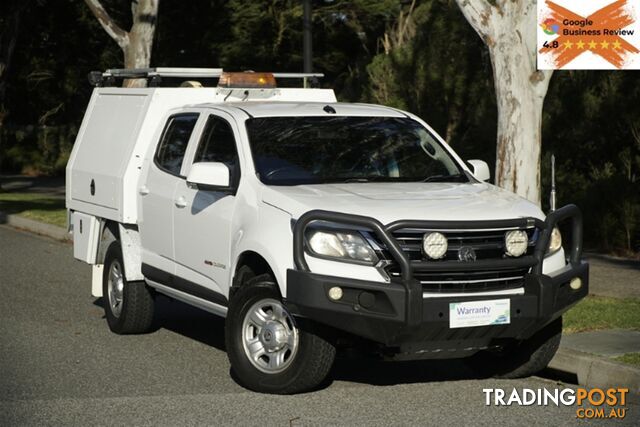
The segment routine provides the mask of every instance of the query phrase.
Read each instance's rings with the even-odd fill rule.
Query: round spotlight
[[[505,242],[506,254],[513,257],[518,257],[522,255],[526,252],[528,244],[528,237],[526,232],[522,230],[514,230],[508,231],[505,235]]]
[[[340,300],[343,296],[343,291],[340,287],[337,286],[330,288],[328,292],[328,295],[331,300],[336,301]]]
[[[570,281],[570,288],[573,290],[579,290],[582,286],[582,282],[580,278],[578,277],[574,278]]]
[[[447,251],[448,245],[446,237],[441,233],[437,232],[433,232],[424,235],[423,244],[423,251],[429,258],[434,259],[439,259],[444,257]]]

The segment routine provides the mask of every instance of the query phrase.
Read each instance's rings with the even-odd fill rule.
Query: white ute
[[[545,216],[536,205],[490,184],[487,164],[478,160],[463,161],[425,122],[410,113],[378,105],[338,103],[332,89],[276,87],[276,81],[304,78],[305,86],[318,75],[277,73],[226,73],[219,69],[161,69],[113,70],[89,75],[95,87],[67,167],[66,193],[75,257],[93,266],[92,295],[102,298],[109,328],[118,335],[148,332],[154,319],[154,300],[158,292],[226,318],[226,346],[231,365],[242,385],[253,390],[272,393],[297,393],[315,388],[327,377],[337,352],[352,346],[384,359],[466,358],[470,365],[486,373],[506,377],[527,376],[545,367],[558,348],[563,313],[588,293],[588,265],[582,261],[582,218],[578,209],[570,204]],[[151,88],[112,88],[121,78],[147,78]],[[218,79],[217,87],[203,87],[193,80],[176,87],[159,87],[169,80]],[[564,251],[558,224],[567,234]]]

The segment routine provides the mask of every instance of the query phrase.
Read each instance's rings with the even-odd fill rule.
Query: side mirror
[[[201,162],[193,164],[187,177],[187,184],[192,185],[201,190],[218,191],[226,191],[231,190],[230,185],[230,172],[228,166],[220,162]]]
[[[471,165],[472,173],[476,179],[480,181],[485,182],[490,180],[490,172],[487,163],[481,160],[473,159],[475,160],[468,160],[468,163]]]

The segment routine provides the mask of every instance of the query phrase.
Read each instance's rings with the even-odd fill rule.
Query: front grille
[[[458,250],[465,245],[473,248],[476,254],[477,260],[488,259],[494,259],[505,258],[504,238],[505,234],[505,230],[489,230],[487,231],[441,231],[447,237],[448,245],[448,249],[445,257],[440,260],[429,260],[429,262],[434,262],[450,260],[458,260]],[[403,250],[408,255],[410,259],[414,261],[423,259],[422,244],[424,234],[430,231],[438,231],[440,230],[399,230],[393,233],[393,234]],[[529,240],[529,245],[526,255],[531,255],[533,253],[538,234],[535,228],[526,230]]]
[[[505,254],[504,239],[506,229],[472,230],[437,230],[415,229],[401,229],[393,232],[393,236],[409,259],[414,262],[429,263],[437,263],[445,261],[465,262],[473,265],[473,261],[459,261],[458,252],[461,247],[466,246],[473,248],[476,255],[476,260],[496,260],[510,258]],[[424,292],[435,293],[468,293],[507,290],[519,288],[524,285],[524,277],[528,272],[530,268],[510,268],[474,271],[471,267],[470,271],[414,271],[414,278],[421,282]],[[437,231],[442,233],[447,237],[448,247],[446,255],[440,260],[427,259],[422,250],[422,243],[424,235],[431,231]],[[389,263],[385,269],[388,275],[392,278],[400,277],[400,270],[398,266],[389,255],[381,242],[377,242],[381,250],[381,256],[387,259]],[[522,256],[533,255],[539,234],[536,228],[525,229],[529,239],[528,251]]]
[[[524,269],[512,269],[483,271],[461,272],[414,272],[414,278],[420,281],[424,292],[435,293],[465,293],[482,292],[515,289],[522,287],[524,284],[524,275],[528,272],[528,268]],[[387,267],[387,272],[390,277],[399,277],[400,273],[399,268],[395,265]]]

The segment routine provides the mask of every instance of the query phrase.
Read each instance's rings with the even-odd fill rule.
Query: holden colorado
[[[558,349],[562,328],[562,314],[588,293],[588,264],[582,261],[582,216],[572,204],[545,214],[533,203],[488,183],[490,170],[482,160],[463,161],[423,120],[413,114],[384,106],[337,102],[333,90],[308,87],[318,75],[282,73],[228,73],[218,69],[109,70],[89,74],[95,86],[67,167],[66,199],[76,258],[92,265],[92,295],[102,298],[108,326],[116,334],[137,334],[149,331],[154,318],[154,300],[161,294],[226,318],[225,341],[231,366],[242,386],[261,392],[287,394],[313,389],[328,376],[337,352],[355,348],[370,356],[390,360],[461,358],[484,374],[511,378],[531,375],[545,367]],[[114,87],[123,78],[147,78],[149,88]],[[278,87],[276,81],[304,79],[304,87]],[[205,86],[194,78],[218,83]]]

